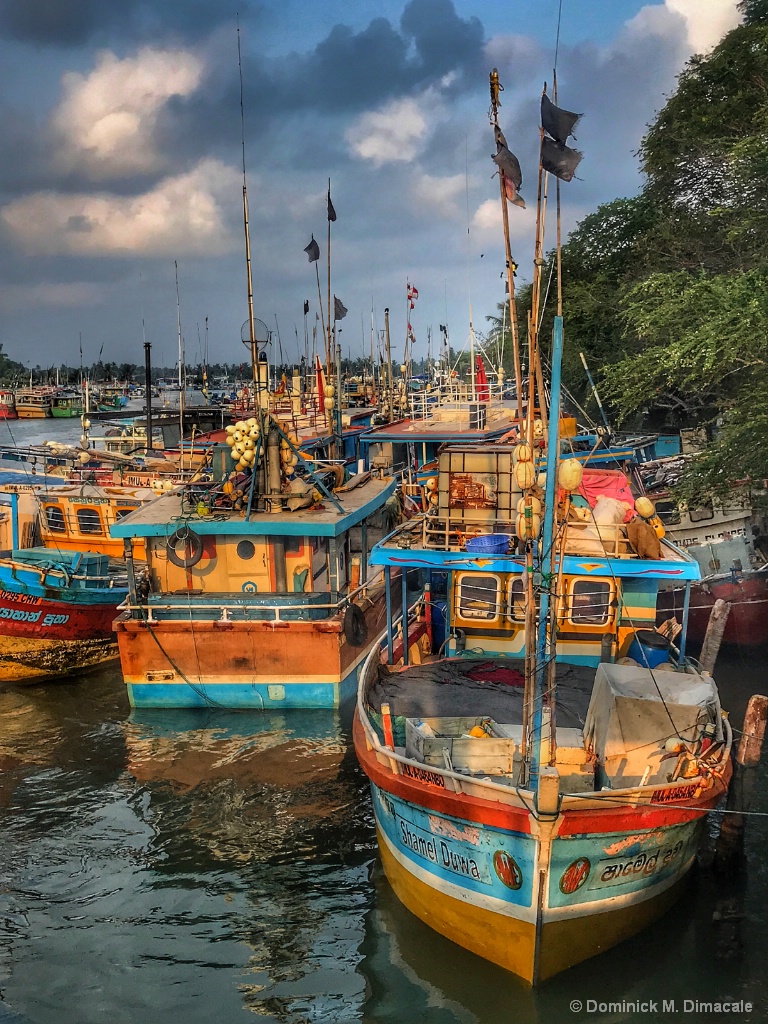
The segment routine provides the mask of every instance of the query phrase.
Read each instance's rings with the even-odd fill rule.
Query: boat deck
[[[513,725],[522,723],[524,675],[521,661],[458,657],[392,671],[382,664],[376,679],[367,694],[368,704],[378,713],[382,703],[389,703],[392,715],[407,718],[444,718],[452,716],[487,716],[496,722]],[[594,667],[557,663],[557,711],[558,727],[583,728],[596,674]]]
[[[341,511],[328,497],[311,507],[293,511],[283,510],[276,513],[253,510],[247,519],[245,511],[216,510],[214,514],[201,516],[189,507],[189,499],[183,501],[183,492],[179,490],[162,495],[123,519],[111,528],[112,537],[165,537],[185,523],[200,535],[236,534],[274,536],[339,536],[368,517],[396,490],[395,478],[371,478],[357,486],[351,487],[354,477],[345,487],[334,492],[334,496],[342,507]]]

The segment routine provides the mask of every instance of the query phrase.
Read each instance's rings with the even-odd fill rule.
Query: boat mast
[[[253,289],[247,189],[245,152],[243,84],[240,35],[239,22],[237,28],[238,58],[240,93],[242,170],[243,174],[243,212],[245,243],[249,337],[251,355],[252,381],[254,396],[258,395],[257,407],[262,407],[261,385],[258,368],[253,299]]]
[[[521,431],[523,426],[522,378],[514,280],[516,265],[512,257],[509,227],[506,184],[504,173],[500,168],[499,174],[500,195],[502,208],[502,216],[505,244],[505,255],[508,301],[504,303],[504,313],[509,305],[510,327],[512,343],[518,421]],[[495,133],[500,130],[498,122],[498,110],[500,106],[499,95],[503,88],[499,81],[497,68],[493,68],[490,74],[491,120]],[[503,326],[502,328],[502,346],[503,344]]]

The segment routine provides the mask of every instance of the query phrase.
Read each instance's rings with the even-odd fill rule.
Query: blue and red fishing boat
[[[688,589],[701,575],[695,560],[663,539],[636,511],[627,480],[609,496],[597,489],[577,459],[558,461],[563,322],[555,317],[546,448],[536,447],[530,416],[519,444],[448,447],[442,452],[428,513],[403,525],[371,551],[370,564],[383,568],[387,593],[418,576],[425,584],[424,597],[390,625],[361,672],[353,730],[356,755],[370,781],[381,861],[396,895],[415,915],[454,942],[536,984],[631,937],[670,907],[693,863],[706,817],[728,790],[732,734],[711,675],[699,672],[686,658],[686,620],[655,626],[657,589],[672,579]],[[532,339],[530,395],[537,389],[538,337]]]
[[[78,552],[56,552],[40,546],[26,549],[15,549],[0,554],[0,681],[31,682],[80,672],[117,657],[117,645],[112,623],[128,592],[125,572],[111,570],[107,556]]]

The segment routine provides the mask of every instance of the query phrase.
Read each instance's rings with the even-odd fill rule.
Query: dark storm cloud
[[[97,0],[0,0],[0,36],[30,44],[63,47],[74,47],[101,41],[116,30],[133,40],[147,41],[172,34],[194,39],[201,37],[226,20],[231,20],[233,10],[205,0]],[[248,14],[248,3],[238,0],[240,15]]]
[[[266,61],[250,42],[250,32],[243,32],[243,84],[247,142],[259,144],[260,160],[269,164],[292,162],[297,167],[318,161],[317,145],[341,158],[346,151],[342,127],[335,132],[333,118],[375,108],[394,98],[420,93],[454,71],[454,79],[440,88],[447,96],[469,91],[487,74],[483,27],[477,18],[460,19],[451,0],[413,0],[405,6],[398,29],[387,18],[376,18],[358,33],[339,23],[310,51]],[[165,107],[158,130],[166,147],[180,158],[192,159],[201,152],[228,154],[239,139],[239,80],[234,43],[231,55],[219,49],[216,67],[203,88],[188,97],[173,97]],[[305,122],[315,116],[314,124]]]
[[[456,71],[462,86],[483,62],[484,29],[477,18],[460,19],[451,0],[412,0],[404,7],[399,31],[385,18],[376,18],[362,31],[355,33],[347,26],[338,23],[310,54],[292,56],[273,66],[271,100],[279,110],[309,108],[327,113],[362,110],[438,82],[447,72]],[[260,91],[258,98],[270,100],[268,95]]]

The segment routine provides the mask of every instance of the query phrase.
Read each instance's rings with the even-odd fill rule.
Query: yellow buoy
[[[522,540],[534,540],[538,535],[541,528],[541,516],[534,514],[529,518],[522,514],[518,514],[516,522],[516,530],[518,537]]]
[[[635,508],[639,516],[647,519],[653,516],[656,510],[653,502],[648,497],[642,496],[636,499],[635,504]]]
[[[531,446],[524,442],[517,445],[514,450],[513,454],[518,462],[532,462],[532,451]]]
[[[577,459],[572,458],[561,461],[558,471],[558,481],[561,488],[566,491],[571,492],[576,491],[582,483],[583,475],[583,466]]]
[[[515,479],[518,487],[522,490],[529,490],[533,485],[535,477],[535,473],[533,463],[528,461],[518,462],[515,468]]]
[[[537,497],[531,495],[530,502],[530,507],[533,515],[541,515],[542,503]],[[522,498],[518,500],[517,511],[520,514],[524,514],[526,506],[526,498]]]

